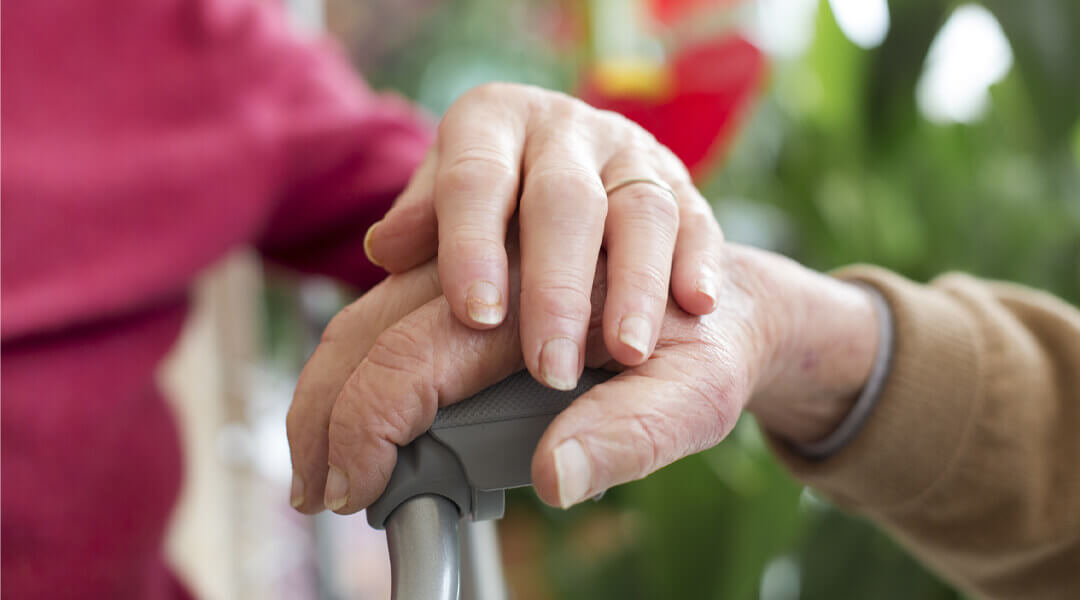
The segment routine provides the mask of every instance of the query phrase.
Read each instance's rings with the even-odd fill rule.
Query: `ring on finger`
[[[678,198],[674,190],[668,185],[660,180],[644,177],[637,177],[620,180],[610,185],[605,188],[605,193],[609,196],[616,191],[625,187],[636,184],[645,184],[654,186],[659,188],[671,196],[674,200],[678,201]]]

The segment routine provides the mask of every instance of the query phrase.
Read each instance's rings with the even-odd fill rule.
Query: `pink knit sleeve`
[[[432,120],[397,95],[373,93],[351,69],[337,47],[328,42],[314,44],[306,42],[287,54],[288,66],[279,65],[282,77],[277,117],[283,129],[283,191],[258,243],[268,259],[299,270],[325,274],[365,288],[379,281],[386,272],[367,261],[362,245],[367,228],[382,217],[405,184],[431,142]]]

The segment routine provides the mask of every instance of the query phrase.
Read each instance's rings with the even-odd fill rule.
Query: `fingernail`
[[[304,483],[302,478],[298,474],[294,472],[292,478],[290,501],[291,506],[294,508],[298,508],[302,506],[305,500],[304,493]]]
[[[559,502],[562,507],[566,508],[583,500],[590,488],[591,470],[587,457],[581,444],[575,439],[570,439],[559,445],[554,452],[555,469],[559,492]]]
[[[348,480],[344,472],[332,465],[329,468],[325,490],[324,503],[329,510],[336,511],[344,507],[347,501],[348,489]]]
[[[717,301],[717,297],[713,274],[707,270],[703,270],[701,277],[697,280],[696,287],[697,291],[708,299],[710,306],[710,310],[715,308]]]
[[[546,384],[555,389],[565,391],[577,388],[579,355],[579,347],[573,340],[564,337],[549,339],[543,346],[540,357],[540,364],[541,376]]]
[[[487,281],[479,280],[473,282],[469,288],[467,294],[466,304],[469,317],[475,322],[488,325],[495,325],[501,323],[503,319],[503,307],[499,290],[495,285]]]
[[[649,322],[644,316],[636,314],[632,314],[623,317],[620,322],[618,334],[618,339],[625,344],[639,353],[643,357],[648,356],[648,350],[651,339],[651,327]]]
[[[381,223],[381,220],[369,227],[365,235],[363,243],[364,251],[366,256],[371,263],[377,266],[383,267],[373,256],[371,248],[372,238],[373,240],[373,234],[376,229]]]

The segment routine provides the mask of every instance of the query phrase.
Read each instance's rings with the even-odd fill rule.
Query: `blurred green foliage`
[[[883,265],[920,281],[952,269],[1028,284],[1080,303],[1080,71],[1073,62],[1080,53],[1080,4],[1072,0],[987,0],[985,4],[998,18],[1013,49],[1015,64],[1006,79],[992,88],[992,104],[984,119],[970,125],[935,125],[919,116],[914,91],[932,39],[956,4],[940,0],[893,0],[890,4],[891,30],[882,46],[861,50],[845,38],[822,1],[811,48],[799,58],[773,65],[768,87],[722,166],[701,183],[731,237],[764,243],[820,270],[858,261]],[[788,477],[769,455],[752,423],[742,422],[730,440],[713,449],[674,464],[647,479],[611,490],[603,500],[565,512],[543,507],[528,491],[513,495],[510,510],[531,510],[545,522],[547,586],[561,598],[880,599],[960,597],[876,530],[827,506]],[[378,87],[393,87],[439,113],[467,87],[493,79],[522,81],[571,91],[580,55],[546,43],[541,32],[521,29],[523,12],[536,2],[446,1],[415,39],[395,50],[369,78]],[[597,525],[606,544],[581,539],[581,532]]]
[[[812,267],[829,268],[854,261],[880,264],[922,281],[948,270],[966,270],[985,277],[1007,279],[1046,289],[1075,303],[1080,297],[1080,179],[1074,141],[1080,107],[1080,71],[1059,57],[1079,50],[1075,33],[1080,32],[1080,4],[1038,1],[1075,34],[1056,40],[1065,47],[1045,56],[1060,69],[1026,60],[1037,53],[1024,48],[1040,38],[1025,34],[1031,22],[1048,19],[1030,7],[998,14],[1017,61],[1006,79],[991,89],[993,101],[987,116],[975,124],[941,126],[924,121],[917,113],[914,90],[928,45],[948,13],[949,2],[891,2],[892,28],[883,46],[866,52],[847,42],[823,4],[813,45],[803,60],[777,67],[770,92],[722,170],[704,186],[709,198],[736,196],[777,206],[788,219],[792,235],[785,250]],[[1045,89],[1055,90],[1052,99],[1042,95]]]

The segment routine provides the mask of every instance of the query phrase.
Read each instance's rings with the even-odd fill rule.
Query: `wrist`
[[[825,438],[844,420],[867,381],[874,363],[880,333],[877,316],[871,292],[854,285],[814,272],[786,259],[771,257],[758,272],[769,282],[761,287],[770,291],[758,304],[763,307],[760,318],[770,323],[764,329],[771,331],[772,342],[747,409],[754,414],[763,428],[776,436],[798,444],[808,444]]]

